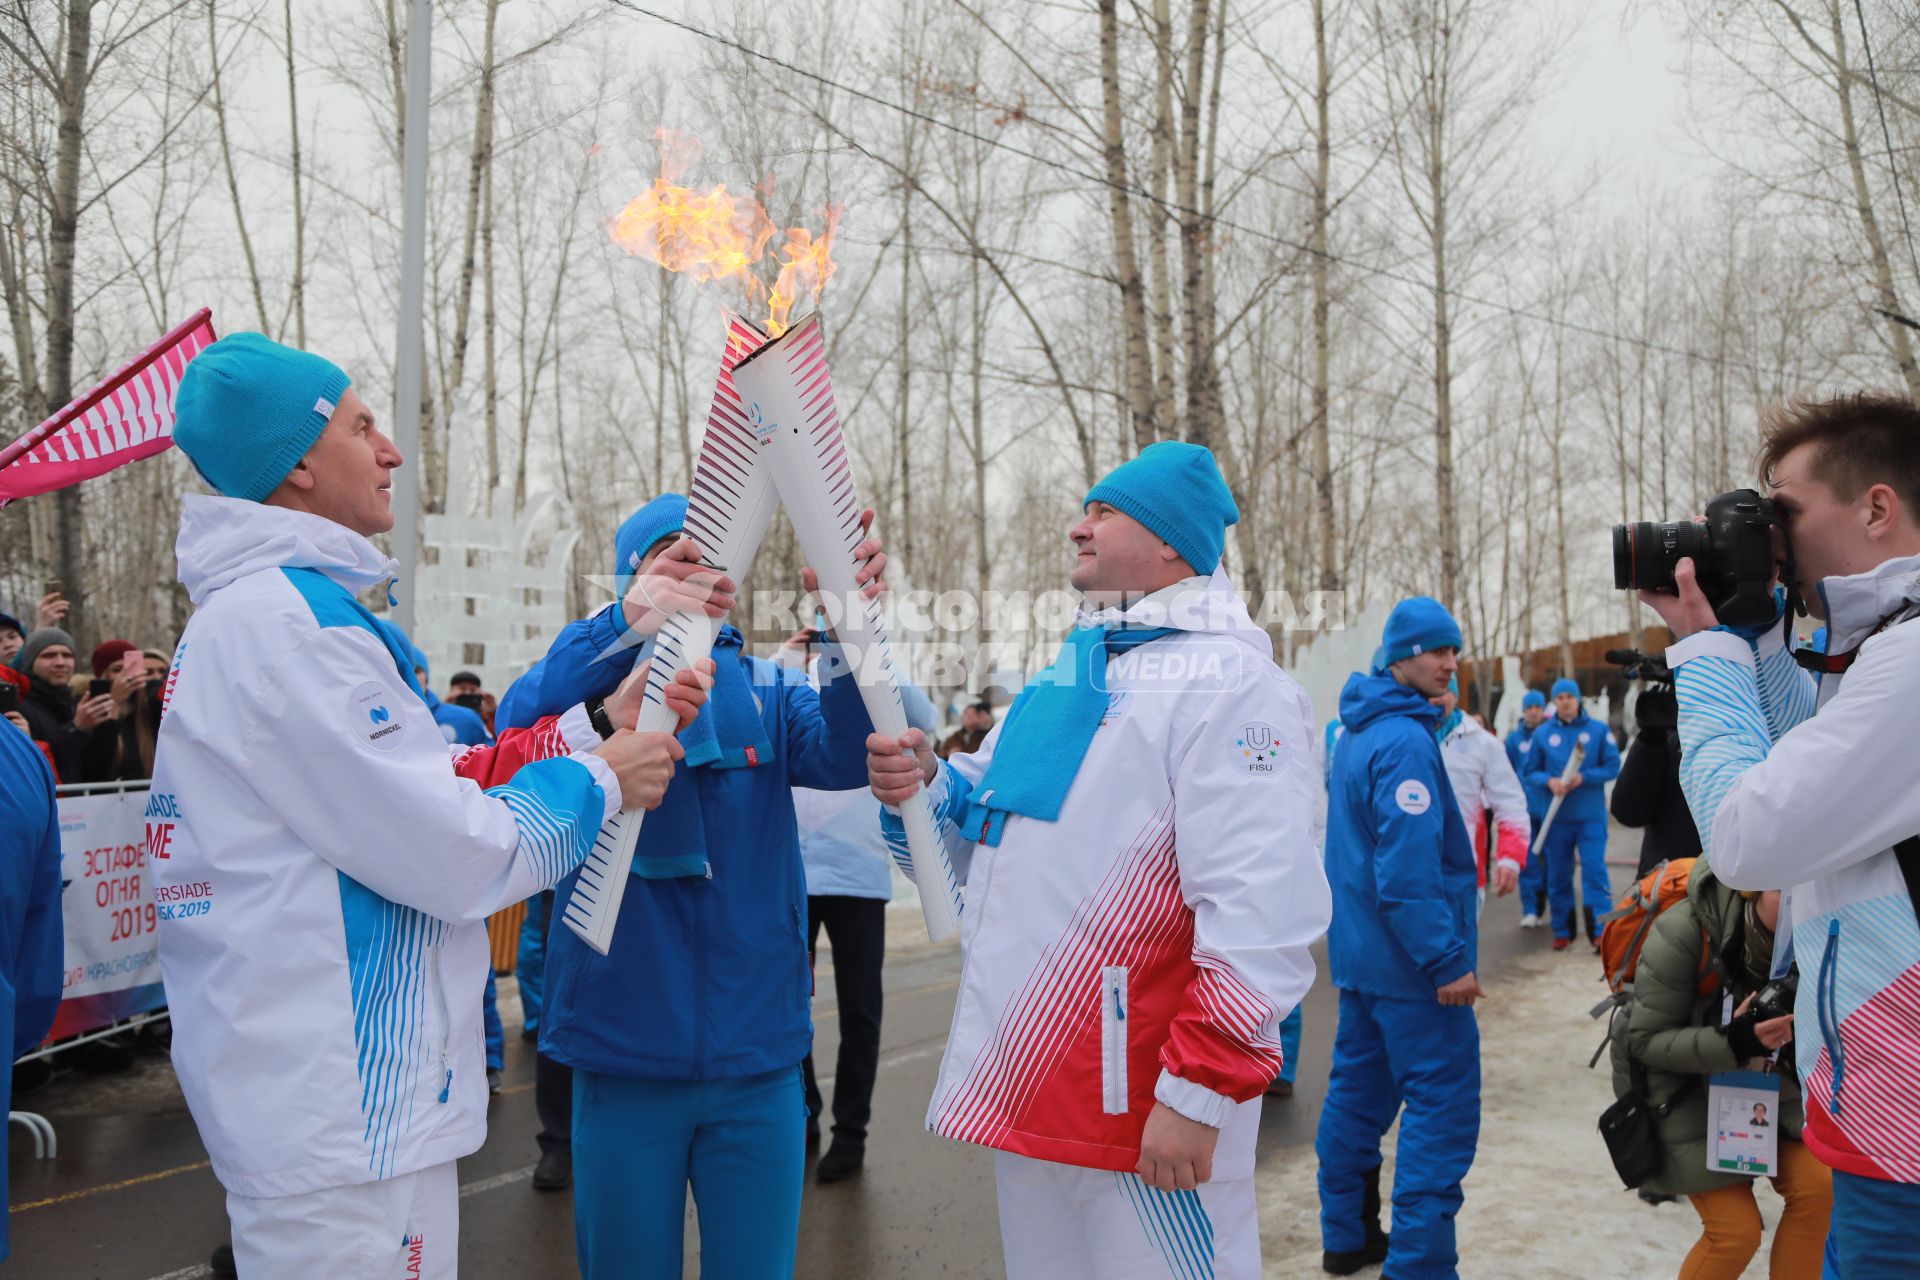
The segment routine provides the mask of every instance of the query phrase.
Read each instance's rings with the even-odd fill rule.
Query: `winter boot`
[[[841,1181],[860,1173],[864,1163],[864,1144],[836,1137],[816,1166],[816,1180],[823,1185]]]
[[[1323,1271],[1329,1274],[1343,1276],[1354,1274],[1364,1268],[1384,1262],[1388,1254],[1390,1237],[1380,1226],[1381,1201],[1380,1186],[1381,1167],[1377,1166],[1365,1175],[1365,1183],[1362,1216],[1367,1238],[1361,1249],[1349,1251],[1323,1251]]]

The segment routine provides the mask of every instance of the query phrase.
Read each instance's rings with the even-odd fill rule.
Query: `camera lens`
[[[1693,521],[1645,522],[1615,526],[1613,532],[1615,588],[1663,591],[1675,590],[1673,570],[1680,559],[1691,557],[1705,570],[1711,548],[1705,528]]]

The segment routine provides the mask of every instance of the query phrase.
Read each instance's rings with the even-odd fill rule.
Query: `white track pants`
[[[1204,1184],[1195,1191],[1168,1193],[1148,1185],[1135,1174],[1086,1169],[996,1151],[996,1185],[1008,1280],[1256,1280],[1262,1272],[1253,1178]]]
[[[227,1200],[237,1271],[242,1280],[276,1280],[280,1277],[325,1277],[329,1280],[454,1280],[457,1274],[458,1184],[454,1161],[389,1179],[284,1197],[252,1198],[229,1194]]]

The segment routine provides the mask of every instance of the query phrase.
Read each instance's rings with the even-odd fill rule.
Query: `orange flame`
[[[697,162],[700,154],[698,139],[663,129],[655,132],[661,155],[661,171],[650,188],[632,201],[611,221],[610,236],[624,251],[699,282],[729,282],[740,288],[750,306],[768,306],[767,332],[776,337],[785,330],[792,308],[803,290],[814,302],[835,270],[830,252],[840,208],[827,209],[825,230],[817,237],[804,226],[785,230],[777,278],[770,291],[758,270],[768,259],[768,248],[782,233],[756,198],[729,193],[724,183],[700,191],[678,182]]]
[[[787,327],[790,314],[800,290],[804,289],[815,302],[836,270],[831,251],[841,210],[837,205],[826,209],[824,231],[818,239],[806,227],[790,228],[787,232],[787,244],[780,249],[781,268],[769,299],[769,319],[767,330],[770,336],[778,337]]]

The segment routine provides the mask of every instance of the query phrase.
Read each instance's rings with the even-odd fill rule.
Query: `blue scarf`
[[[702,787],[681,772],[688,768],[740,769],[766,765],[776,760],[776,749],[766,729],[744,654],[742,634],[730,625],[722,627],[713,646],[715,677],[707,702],[680,737],[686,755],[659,807],[647,813],[636,848],[631,873],[647,880],[710,876],[709,854],[702,810]]]
[[[986,774],[977,787],[961,828],[966,838],[997,846],[1008,814],[1019,814],[1044,821],[1056,821],[1068,792],[1102,719],[1109,698],[1105,678],[1109,657],[1176,632],[1173,628],[1122,628],[1103,626],[1079,627],[1066,638],[1053,664],[1024,689],[1007,716]]]
[[[1455,728],[1464,718],[1464,713],[1458,702],[1459,694],[1457,676],[1450,680],[1448,690],[1455,696],[1456,704],[1454,708],[1437,726],[1435,732],[1437,741],[1444,743]]]

